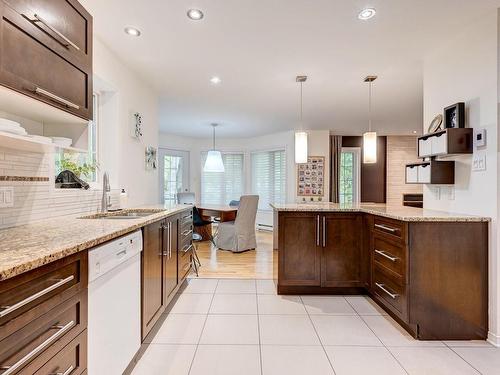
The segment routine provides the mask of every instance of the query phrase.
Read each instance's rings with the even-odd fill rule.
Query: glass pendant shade
[[[224,172],[225,170],[222,158],[222,155],[220,151],[212,150],[208,152],[207,157],[204,166],[204,172]]]
[[[308,134],[305,132],[296,132],[295,135],[295,163],[307,163],[308,161]]]
[[[373,164],[377,162],[377,132],[367,132],[363,134],[363,163],[368,164]]]

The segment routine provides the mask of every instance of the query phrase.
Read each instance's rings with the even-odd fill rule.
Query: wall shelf
[[[0,132],[0,146],[7,148],[25,151],[39,153],[51,153],[55,152],[59,150],[63,150],[70,153],[87,153],[88,151],[84,149],[77,148],[71,147],[63,147],[56,145],[52,143],[47,143],[32,139],[26,136],[18,135],[4,132]]]
[[[436,184],[451,185],[455,183],[455,161],[440,161],[432,160],[418,163],[406,164],[406,184]]]
[[[443,156],[461,154],[472,154],[473,150],[473,128],[449,128],[444,130],[433,133],[423,135],[418,138],[418,157],[422,158],[438,156]]]

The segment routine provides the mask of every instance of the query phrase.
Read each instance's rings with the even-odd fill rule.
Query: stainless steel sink
[[[159,213],[162,210],[129,210],[125,211],[110,212],[103,214],[98,214],[81,217],[81,219],[106,219],[119,220],[136,219],[140,218],[145,217]]]

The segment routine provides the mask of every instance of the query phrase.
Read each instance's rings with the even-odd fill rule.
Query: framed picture
[[[302,164],[298,164],[297,169],[298,170],[297,177],[297,195],[300,196],[318,197],[323,196],[324,186],[325,158],[320,156],[310,156],[307,163]]]
[[[147,148],[146,146],[145,156],[145,160],[146,170],[150,170],[157,169],[157,150],[155,147],[149,146]]]
[[[465,103],[461,102],[445,108],[444,111],[444,116],[443,114],[444,120],[445,128],[465,128]]]

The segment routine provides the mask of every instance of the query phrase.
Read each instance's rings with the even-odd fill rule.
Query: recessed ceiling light
[[[372,8],[365,8],[358,14],[358,18],[361,20],[366,20],[370,19],[375,16],[376,12],[376,9]]]
[[[417,134],[417,131],[415,130],[413,130],[413,134]]]
[[[217,76],[214,76],[210,78],[210,83],[213,85],[219,85],[221,82],[221,78]]]
[[[141,31],[136,28],[132,27],[126,27],[124,30],[128,35],[135,36],[137,37],[141,35]]]
[[[204,16],[203,12],[201,10],[197,9],[189,9],[187,13],[187,16],[192,20],[201,20]]]

